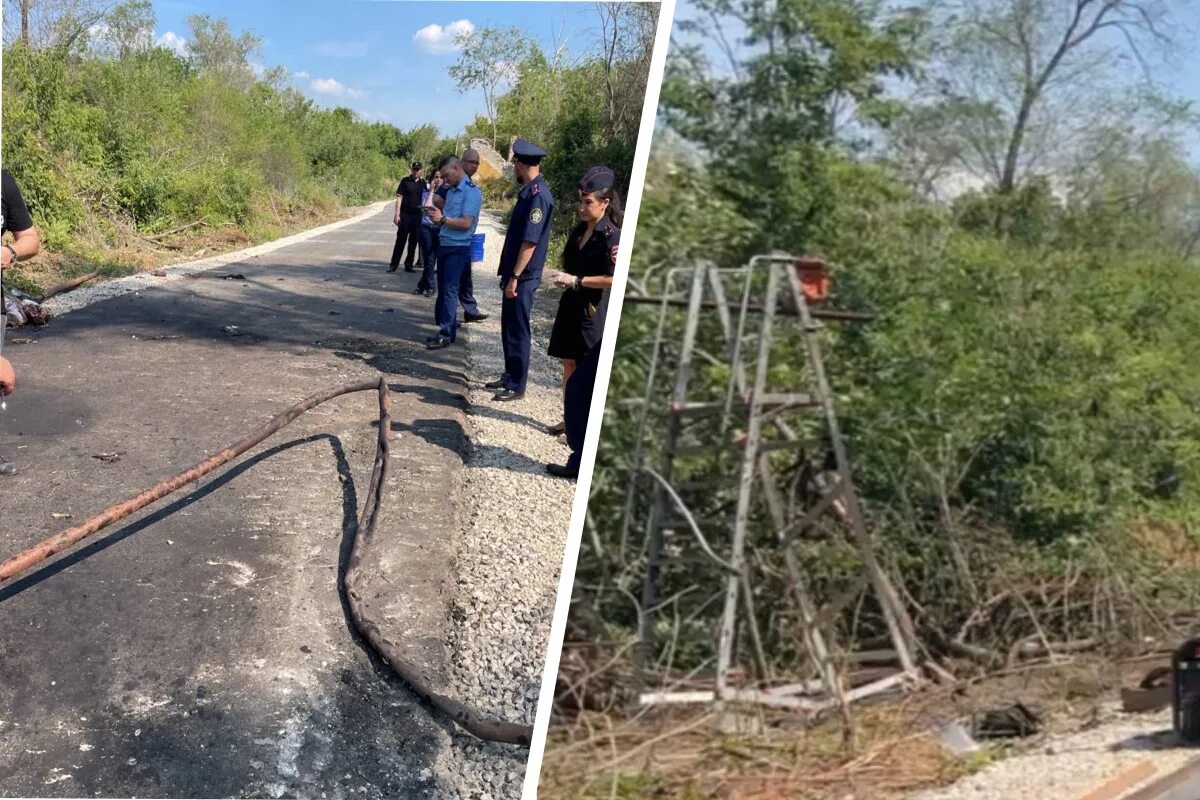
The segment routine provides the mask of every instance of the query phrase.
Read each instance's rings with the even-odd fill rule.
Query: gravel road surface
[[[389,636],[450,683],[445,688],[505,718],[531,721],[574,486],[540,474],[542,460],[564,460],[565,446],[535,429],[558,414],[554,366],[543,357],[527,399],[496,409],[471,387],[491,378],[499,358],[499,292],[492,275],[501,235],[492,222],[487,261],[477,267],[477,292],[493,319],[468,328],[464,346],[430,353],[421,341],[431,330],[432,301],[410,294],[416,275],[383,273],[394,235],[389,212],[376,206],[360,217],[245,252],[80,290],[53,302],[61,316],[45,329],[21,331],[35,343],[4,348],[22,376],[20,390],[0,417],[0,452],[18,462],[22,473],[0,483],[0,553],[7,555],[191,465],[315,390],[384,372],[394,392],[394,463],[372,559],[371,601]],[[243,458],[0,589],[0,794],[23,796],[235,796],[516,798],[523,777],[524,749],[481,745],[419,703],[352,635],[335,583],[374,449],[373,399],[365,394],[338,399],[311,412]],[[553,303],[540,296],[536,333],[543,347]]]
[[[569,452],[564,437],[550,437],[544,429],[561,418],[561,364],[544,352],[560,294],[552,289],[539,291],[534,303],[532,365],[525,399],[508,403],[494,403],[482,384],[499,376],[503,369],[499,321],[501,294],[495,270],[504,233],[495,217],[486,213],[478,230],[487,234],[485,261],[475,266],[474,285],[481,308],[492,317],[474,326],[467,348],[471,384],[468,429],[471,442],[465,490],[469,518],[459,548],[456,572],[457,586],[450,599],[454,623],[449,640],[454,692],[487,713],[532,724],[541,682],[549,630],[576,484],[549,476],[543,469],[547,462],[565,463]],[[463,796],[506,800],[520,796],[528,752],[464,739],[461,754],[450,763],[446,778],[458,786]]]
[[[1197,756],[1197,750],[1179,747],[1171,730],[1170,711],[1141,714],[1123,714],[1115,703],[1100,706],[1096,717],[1085,731],[1049,736],[1026,751],[998,761],[979,772],[942,789],[909,795],[911,800],[1075,800],[1143,761],[1149,761],[1155,768],[1154,778],[1161,777]]]

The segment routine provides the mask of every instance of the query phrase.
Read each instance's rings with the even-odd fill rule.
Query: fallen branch
[[[172,228],[150,237],[140,237],[150,241],[157,241],[167,237],[184,231],[197,226],[206,224],[206,220],[201,219],[173,228]]]
[[[96,270],[83,276],[60,283],[52,286],[35,299],[37,303],[43,303],[50,298],[55,296],[77,288],[83,284],[100,276],[101,270]]]
[[[116,522],[193,482],[253,448],[311,409],[338,396],[363,391],[377,391],[379,400],[377,451],[362,513],[357,523],[350,556],[341,589],[345,592],[356,629],[400,677],[420,696],[472,734],[484,740],[529,746],[533,734],[530,726],[486,719],[470,706],[434,691],[426,672],[405,659],[396,645],[383,636],[377,623],[369,618],[357,586],[364,553],[372,538],[390,463],[390,395],[385,378],[380,377],[329,389],[299,402],[239,441],[223,449],[194,467],[53,536],[0,563],[0,584]]]

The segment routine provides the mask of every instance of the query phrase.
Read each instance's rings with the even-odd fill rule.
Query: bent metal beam
[[[279,431],[305,412],[339,396],[362,391],[377,390],[379,406],[377,450],[364,506],[357,523],[350,556],[340,590],[345,592],[355,626],[367,642],[416,693],[476,737],[486,740],[529,747],[532,735],[532,726],[487,719],[472,707],[434,691],[429,674],[403,657],[399,647],[384,636],[376,622],[368,617],[364,601],[356,588],[361,571],[363,555],[372,539],[389,468],[391,419],[389,389],[383,376],[331,388],[313,395],[289,408],[252,433],[181,474],[163,481],[132,498],[116,504],[77,525],[53,535],[0,563],[0,584],[61,552],[114,523],[146,507],[238,457]]]

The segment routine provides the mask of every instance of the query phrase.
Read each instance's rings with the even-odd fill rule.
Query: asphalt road
[[[368,655],[353,633],[337,591],[337,576],[374,452],[374,395],[364,394],[335,400],[307,414],[245,457],[0,589],[0,794],[7,796],[211,796],[428,797],[438,788],[432,765],[448,739],[446,725]],[[464,442],[465,377],[462,346],[429,353],[422,341],[432,330],[432,300],[410,294],[417,275],[384,272],[395,232],[387,210],[346,227],[211,272],[97,303],[58,318],[44,329],[17,333],[37,342],[4,347],[19,373],[19,392],[0,416],[0,452],[18,462],[21,473],[0,481],[0,556],[6,556],[198,462],[309,393],[383,371],[394,391],[394,464],[376,540],[370,595],[388,635],[436,672],[441,671],[454,531],[458,530]],[[245,280],[214,277],[239,272]]]

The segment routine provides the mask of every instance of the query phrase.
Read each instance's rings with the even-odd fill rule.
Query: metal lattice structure
[[[724,576],[724,601],[716,644],[716,700],[756,702],[809,712],[840,709],[849,724],[848,706],[854,699],[894,688],[915,677],[913,624],[875,550],[864,523],[822,355],[822,322],[870,318],[864,315],[809,306],[803,266],[821,262],[774,254],[756,257],[743,267],[725,270],[708,263],[674,269],[632,285],[625,302],[657,304],[658,314],[623,519],[623,540],[640,528],[646,540],[646,569],[640,605],[639,635],[644,651],[655,651],[664,574],[678,558],[672,551],[686,550],[718,565]],[[787,587],[812,680],[764,689],[773,679],[755,606],[755,585],[760,579],[746,555],[753,545],[782,551]],[[861,686],[848,688],[847,669],[829,624],[853,599],[872,596],[898,668]],[[839,598],[819,604],[794,543],[839,534],[859,559],[857,582]],[[741,650],[750,651],[760,686],[735,686]],[[649,465],[644,442],[652,419],[663,432],[656,466]],[[668,396],[662,397],[667,370],[675,369]],[[726,502],[713,505],[720,486]],[[653,282],[659,292],[643,288]]]

